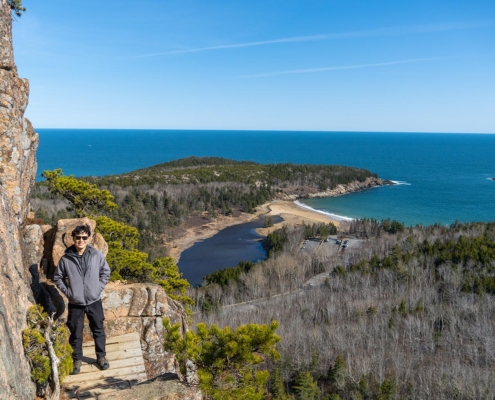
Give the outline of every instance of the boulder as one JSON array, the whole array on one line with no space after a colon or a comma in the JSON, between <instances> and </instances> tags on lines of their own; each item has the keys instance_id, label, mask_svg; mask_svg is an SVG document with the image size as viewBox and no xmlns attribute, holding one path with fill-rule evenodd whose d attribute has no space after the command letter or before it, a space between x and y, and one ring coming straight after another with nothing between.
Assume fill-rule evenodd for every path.
<instances>
[{"instance_id":1,"label":"boulder","mask_svg":"<svg viewBox=\"0 0 495 400\"><path fill-rule=\"evenodd\" d=\"M45 256L49 262L48 277L52 278L56 267L61 258L64 254L66 249L74 244L72 237L72 232L75 227L87 224L90 226L92 233L89 243L102 252L106 256L108 252L108 246L101 234L95 232L96 224L94 220L85 217L83 218L67 219L59 220L53 231L49 230L44 234L52 236L49 239L52 244L51 248L46 249Z\"/></svg>"},{"instance_id":2,"label":"boulder","mask_svg":"<svg viewBox=\"0 0 495 400\"><path fill-rule=\"evenodd\" d=\"M156 377L162 374L175 371L175 357L164 350L164 331L162 320L165 316L173 323L180 322L183 334L188 328L187 317L183 306L169 297L160 285L139 283L125 285L117 283L108 283L102 295L102 301L105 314L105 326L107 338L133 332L140 332L141 342L146 371L149 379ZM91 338L89 326L85 326L86 333L85 337Z\"/></svg>"}]
</instances>

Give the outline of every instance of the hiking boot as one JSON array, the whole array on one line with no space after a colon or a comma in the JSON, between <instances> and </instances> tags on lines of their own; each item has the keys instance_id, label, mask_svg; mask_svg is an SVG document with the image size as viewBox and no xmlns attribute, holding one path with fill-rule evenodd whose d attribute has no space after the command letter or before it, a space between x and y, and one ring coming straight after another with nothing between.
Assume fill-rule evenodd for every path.
<instances>
[{"instance_id":1,"label":"hiking boot","mask_svg":"<svg viewBox=\"0 0 495 400\"><path fill-rule=\"evenodd\" d=\"M110 366L108 361L106 357L99 357L97 360L97 364L101 370L105 370L109 368Z\"/></svg>"},{"instance_id":2,"label":"hiking boot","mask_svg":"<svg viewBox=\"0 0 495 400\"><path fill-rule=\"evenodd\" d=\"M81 366L82 364L82 360L73 360L73 370L71 374L71 375L75 375L80 373Z\"/></svg>"}]
</instances>

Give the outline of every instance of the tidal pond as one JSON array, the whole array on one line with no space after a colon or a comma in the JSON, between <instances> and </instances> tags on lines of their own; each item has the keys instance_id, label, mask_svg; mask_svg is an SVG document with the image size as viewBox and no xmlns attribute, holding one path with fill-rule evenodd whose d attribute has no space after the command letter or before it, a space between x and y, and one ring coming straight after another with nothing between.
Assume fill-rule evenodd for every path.
<instances>
[{"instance_id":1,"label":"tidal pond","mask_svg":"<svg viewBox=\"0 0 495 400\"><path fill-rule=\"evenodd\" d=\"M263 248L261 242L263 238L254 231L256 229L264 226L264 217L257 220L229 227L222 230L210 238L204 240L196 243L191 247L182 252L178 265L180 271L192 286L202 283L203 277L218 270L235 266L241 261L246 261L257 262L266 259L266 252ZM271 218L275 224L283 220L280 217L275 216Z\"/></svg>"}]
</instances>

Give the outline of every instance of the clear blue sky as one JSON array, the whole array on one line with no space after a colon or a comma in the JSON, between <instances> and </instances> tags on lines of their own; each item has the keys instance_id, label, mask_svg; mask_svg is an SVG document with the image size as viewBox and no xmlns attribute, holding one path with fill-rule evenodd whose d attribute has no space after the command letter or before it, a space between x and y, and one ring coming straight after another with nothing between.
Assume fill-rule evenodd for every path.
<instances>
[{"instance_id":1,"label":"clear blue sky","mask_svg":"<svg viewBox=\"0 0 495 400\"><path fill-rule=\"evenodd\" d=\"M28 78L31 84L30 102L26 114L37 128L117 128L394 131L495 133L495 2L491 0L405 1L297 0L214 0L202 1L180 0L120 1L23 0L28 10L14 25L15 56L20 76Z\"/></svg>"}]
</instances>

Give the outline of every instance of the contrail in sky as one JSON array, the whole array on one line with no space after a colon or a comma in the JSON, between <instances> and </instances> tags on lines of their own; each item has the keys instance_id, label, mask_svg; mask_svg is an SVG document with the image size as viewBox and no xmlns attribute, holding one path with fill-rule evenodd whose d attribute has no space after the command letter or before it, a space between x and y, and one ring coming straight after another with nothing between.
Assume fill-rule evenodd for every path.
<instances>
[{"instance_id":1,"label":"contrail in sky","mask_svg":"<svg viewBox=\"0 0 495 400\"><path fill-rule=\"evenodd\" d=\"M342 66L328 67L293 70L278 71L266 73L241 76L241 79L265 77L294 74L315 73L341 70L360 69L365 68L387 66L392 65L413 63L425 61L429 61L445 59L462 57L467 55L456 55L458 56L438 57L422 58L410 59L386 62Z\"/></svg>"},{"instance_id":2,"label":"contrail in sky","mask_svg":"<svg viewBox=\"0 0 495 400\"><path fill-rule=\"evenodd\" d=\"M460 22L450 22L416 25L392 27L367 30L345 32L282 38L270 40L249 42L235 44L212 46L148 54L139 55L132 58L154 57L154 56L189 53L202 52L218 50L241 48L270 45L274 44L293 43L352 38L368 37L391 36L447 31L469 29L485 27L494 25L494 21L490 20L482 21Z\"/></svg>"}]
</instances>

